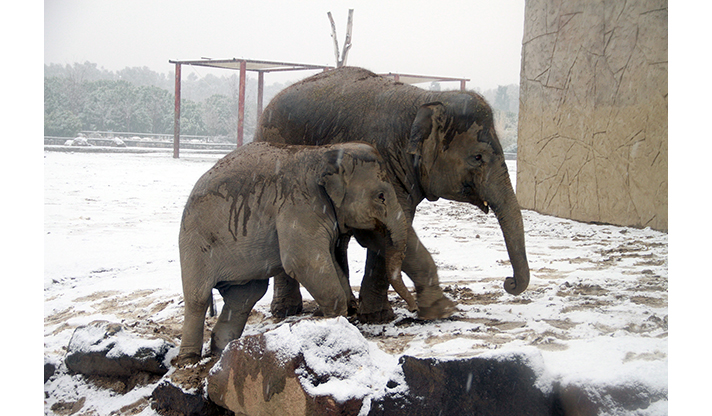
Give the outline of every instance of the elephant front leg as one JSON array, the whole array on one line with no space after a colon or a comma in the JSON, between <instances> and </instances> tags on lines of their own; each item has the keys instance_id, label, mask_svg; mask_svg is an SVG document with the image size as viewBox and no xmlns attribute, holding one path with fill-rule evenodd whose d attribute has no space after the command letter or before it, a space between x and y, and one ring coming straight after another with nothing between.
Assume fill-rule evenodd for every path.
<instances>
[{"instance_id":1,"label":"elephant front leg","mask_svg":"<svg viewBox=\"0 0 712 416\"><path fill-rule=\"evenodd\" d=\"M282 272L274 277L274 294L270 309L273 316L279 318L296 315L302 312L303 306L299 283L284 272Z\"/></svg>"},{"instance_id":2,"label":"elephant front leg","mask_svg":"<svg viewBox=\"0 0 712 416\"><path fill-rule=\"evenodd\" d=\"M360 300L357 315L359 321L367 323L377 323L391 321L396 317L388 301L388 291L390 284L386 274L386 261L384 256L379 254L375 251L369 249L367 252L367 258L364 275L359 294Z\"/></svg>"},{"instance_id":3,"label":"elephant front leg","mask_svg":"<svg viewBox=\"0 0 712 416\"><path fill-rule=\"evenodd\" d=\"M351 234L343 234L338 237L334 253L335 261L338 267L336 268L348 299L348 315L352 315L357 314L358 302L351 289L349 277L348 256L348 245L351 238Z\"/></svg>"},{"instance_id":4,"label":"elephant front leg","mask_svg":"<svg viewBox=\"0 0 712 416\"><path fill-rule=\"evenodd\" d=\"M410 278L414 283L417 295L418 313L419 318L427 320L447 318L455 311L456 304L445 296L439 284L437 269L431 255L423 245L411 227L408 233L408 239L405 257L402 265L402 269Z\"/></svg>"}]
</instances>

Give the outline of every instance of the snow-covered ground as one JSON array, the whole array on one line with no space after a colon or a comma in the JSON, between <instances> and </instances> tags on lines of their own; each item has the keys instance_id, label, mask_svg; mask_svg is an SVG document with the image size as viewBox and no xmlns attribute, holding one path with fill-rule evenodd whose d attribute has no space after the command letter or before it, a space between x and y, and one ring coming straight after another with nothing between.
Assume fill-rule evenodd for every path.
<instances>
[{"instance_id":1,"label":"snow-covered ground","mask_svg":"<svg viewBox=\"0 0 712 416\"><path fill-rule=\"evenodd\" d=\"M472 206L443 200L421 204L413 226L438 265L441 284L448 296L458 302L458 310L451 319L424 323L413 319L401 300L393 295L397 321L386 325L357 325L366 339L388 354L422 357L455 357L523 352L538 357L543 369L539 385L546 386L556 381L594 387L633 384L664 396L668 388L668 234L652 230L582 223L523 211L531 281L526 293L516 297L503 292L503 279L512 273L497 220ZM220 156L183 153L181 159L173 159L169 153L133 154L44 152L44 358L59 365L58 372L45 385L45 414L52 414L52 405L75 402L85 396L82 411L105 415L122 408L155 415L144 399L156 385L136 388L124 396L82 382L82 377L69 375L62 361L74 328L98 319L121 322L136 333L162 337L176 344L182 320L182 300L177 241L179 223L186 198L196 181ZM244 334L251 334L276 325L269 313L271 289L258 304ZM358 288L363 271L365 253L354 240L350 246L351 284ZM667 415L667 400L660 400L638 414ZM514 183L516 162L508 161Z\"/></svg>"}]
</instances>

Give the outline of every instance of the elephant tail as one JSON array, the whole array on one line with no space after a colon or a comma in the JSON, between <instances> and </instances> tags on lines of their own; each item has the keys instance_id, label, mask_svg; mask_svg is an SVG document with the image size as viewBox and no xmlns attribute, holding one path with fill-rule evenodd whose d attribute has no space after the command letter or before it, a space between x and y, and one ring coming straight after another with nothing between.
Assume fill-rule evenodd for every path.
<instances>
[{"instance_id":1,"label":"elephant tail","mask_svg":"<svg viewBox=\"0 0 712 416\"><path fill-rule=\"evenodd\" d=\"M216 312L213 294L212 293L212 289L210 294L209 311L209 317L214 317L216 316Z\"/></svg>"}]
</instances>

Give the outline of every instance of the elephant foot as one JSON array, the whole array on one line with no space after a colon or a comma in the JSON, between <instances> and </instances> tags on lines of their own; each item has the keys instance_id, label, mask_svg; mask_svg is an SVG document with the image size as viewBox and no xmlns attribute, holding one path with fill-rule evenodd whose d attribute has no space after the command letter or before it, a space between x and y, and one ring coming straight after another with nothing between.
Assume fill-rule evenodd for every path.
<instances>
[{"instance_id":1,"label":"elephant foot","mask_svg":"<svg viewBox=\"0 0 712 416\"><path fill-rule=\"evenodd\" d=\"M358 300L353 296L350 297L347 307L347 315L350 316L356 315L358 312Z\"/></svg>"},{"instance_id":2,"label":"elephant foot","mask_svg":"<svg viewBox=\"0 0 712 416\"><path fill-rule=\"evenodd\" d=\"M217 343L215 337L214 332L212 335L211 333L210 351L209 355L211 356L215 356L220 357L224 348L226 345L223 346L223 348L220 348Z\"/></svg>"},{"instance_id":3,"label":"elephant foot","mask_svg":"<svg viewBox=\"0 0 712 416\"><path fill-rule=\"evenodd\" d=\"M200 354L194 353L189 353L185 354L180 354L171 360L171 364L175 367L184 367L189 365L193 365L199 362L202 358Z\"/></svg>"},{"instance_id":4,"label":"elephant foot","mask_svg":"<svg viewBox=\"0 0 712 416\"><path fill-rule=\"evenodd\" d=\"M395 315L392 309L388 306L387 308L379 311L365 313L365 312L357 312L357 318L360 322L365 323L383 323L392 321L395 319Z\"/></svg>"},{"instance_id":5,"label":"elephant foot","mask_svg":"<svg viewBox=\"0 0 712 416\"><path fill-rule=\"evenodd\" d=\"M302 313L303 309L301 302L298 304L291 305L283 304L278 305L272 304L270 310L272 314L275 318L283 319L290 316L294 316Z\"/></svg>"},{"instance_id":6,"label":"elephant foot","mask_svg":"<svg viewBox=\"0 0 712 416\"><path fill-rule=\"evenodd\" d=\"M456 304L452 301L444 296L437 300L428 307L420 306L418 310L418 318L424 320L431 320L449 318L455 310Z\"/></svg>"}]
</instances>

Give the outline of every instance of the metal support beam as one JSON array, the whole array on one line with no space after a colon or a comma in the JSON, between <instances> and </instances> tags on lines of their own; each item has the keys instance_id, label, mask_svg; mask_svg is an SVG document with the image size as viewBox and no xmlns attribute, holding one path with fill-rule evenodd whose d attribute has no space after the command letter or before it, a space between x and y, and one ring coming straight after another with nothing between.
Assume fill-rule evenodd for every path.
<instances>
[{"instance_id":1,"label":"metal support beam","mask_svg":"<svg viewBox=\"0 0 712 416\"><path fill-rule=\"evenodd\" d=\"M460 83L460 87L461 91L465 91L466 89L466 82L465 80L461 80Z\"/></svg>"},{"instance_id":2,"label":"metal support beam","mask_svg":"<svg viewBox=\"0 0 712 416\"><path fill-rule=\"evenodd\" d=\"M180 124L181 90L181 64L176 62L175 77L175 102L174 125L174 132L173 155L174 158L179 158L180 136Z\"/></svg>"},{"instance_id":3,"label":"metal support beam","mask_svg":"<svg viewBox=\"0 0 712 416\"><path fill-rule=\"evenodd\" d=\"M264 81L264 72L259 70L258 75L258 93L257 100L257 120L259 120L261 116L263 108Z\"/></svg>"},{"instance_id":4,"label":"metal support beam","mask_svg":"<svg viewBox=\"0 0 712 416\"><path fill-rule=\"evenodd\" d=\"M239 71L239 85L238 108L238 115L237 138L237 147L241 147L243 145L244 133L244 123L245 103L246 81L246 70L247 66L245 61L241 61Z\"/></svg>"}]
</instances>

